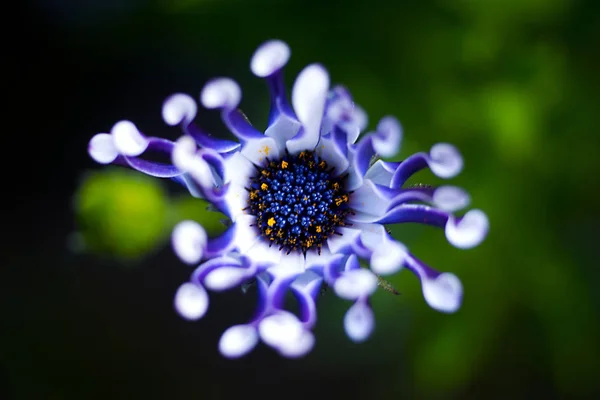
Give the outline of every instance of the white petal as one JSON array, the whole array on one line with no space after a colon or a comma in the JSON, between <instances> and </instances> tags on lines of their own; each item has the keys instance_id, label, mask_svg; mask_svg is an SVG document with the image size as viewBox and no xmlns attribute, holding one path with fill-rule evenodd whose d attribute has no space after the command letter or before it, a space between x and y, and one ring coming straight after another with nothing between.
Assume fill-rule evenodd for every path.
<instances>
[{"instance_id":1,"label":"white petal","mask_svg":"<svg viewBox=\"0 0 600 400\"><path fill-rule=\"evenodd\" d=\"M452 245L458 248L466 249L474 247L480 244L486 236L489 229L489 221L485 213L478 209L474 209L467 212L457 224L454 216L450 217L445 227L445 233L448 240Z\"/></svg>"},{"instance_id":2,"label":"white petal","mask_svg":"<svg viewBox=\"0 0 600 400\"><path fill-rule=\"evenodd\" d=\"M355 300L362 297L371 295L377 289L377 277L370 271L362 268L344 272L334 283L334 289L337 295L342 298L348 300Z\"/></svg>"},{"instance_id":3,"label":"white petal","mask_svg":"<svg viewBox=\"0 0 600 400\"><path fill-rule=\"evenodd\" d=\"M325 160L329 167L334 167L334 175L340 175L348 169L349 163L348 157L343 153L338 148L331 139L327 139L322 137L317 147L316 151L319 156Z\"/></svg>"},{"instance_id":4,"label":"white petal","mask_svg":"<svg viewBox=\"0 0 600 400\"><path fill-rule=\"evenodd\" d=\"M323 116L326 99L329 86L329 77L327 71L321 66L317 64L313 64L304 68L300 73L295 82L292 92L292 104L299 120L302 123L304 130L299 137L294 138L287 142L288 150L292 153L296 153L300 151L314 149L318 143L320 134L320 127Z\"/></svg>"},{"instance_id":5,"label":"white petal","mask_svg":"<svg viewBox=\"0 0 600 400\"><path fill-rule=\"evenodd\" d=\"M251 60L250 68L255 75L259 77L265 77L269 76L287 64L290 57L290 49L287 44L279 40L271 40L260 46L255 52Z\"/></svg>"},{"instance_id":6,"label":"white petal","mask_svg":"<svg viewBox=\"0 0 600 400\"><path fill-rule=\"evenodd\" d=\"M256 328L250 325L237 325L229 328L224 332L219 341L219 350L225 357L232 358L237 358L243 356L253 349L258 342L259 338Z\"/></svg>"},{"instance_id":7,"label":"white petal","mask_svg":"<svg viewBox=\"0 0 600 400\"><path fill-rule=\"evenodd\" d=\"M246 278L248 270L244 268L229 266L224 266L215 269L207 274L203 282L206 287L207 288L214 291L221 291L230 289L241 284L242 281Z\"/></svg>"},{"instance_id":8,"label":"white petal","mask_svg":"<svg viewBox=\"0 0 600 400\"><path fill-rule=\"evenodd\" d=\"M291 358L297 358L303 356L312 350L315 341L314 336L310 331L304 330L300 335L295 341L287 341L281 344L279 348L279 351L283 356Z\"/></svg>"},{"instance_id":9,"label":"white petal","mask_svg":"<svg viewBox=\"0 0 600 400\"><path fill-rule=\"evenodd\" d=\"M163 120L169 125L173 126L183 122L188 123L194 119L197 113L197 104L191 96L181 93L176 93L167 98L163 104L162 113Z\"/></svg>"},{"instance_id":10,"label":"white petal","mask_svg":"<svg viewBox=\"0 0 600 400\"><path fill-rule=\"evenodd\" d=\"M179 138L176 142L173 149L172 156L173 165L181 170L189 173L202 188L211 188L214 184L214 178L210 167L207 162L200 157L197 151L197 146L192 137L186 135Z\"/></svg>"},{"instance_id":11,"label":"white petal","mask_svg":"<svg viewBox=\"0 0 600 400\"><path fill-rule=\"evenodd\" d=\"M389 275L397 272L402 268L404 261L407 257L408 251L406 247L400 243L396 241L388 239L381 245L376 248L373 253L370 260L370 267L373 272L380 275Z\"/></svg>"},{"instance_id":12,"label":"white petal","mask_svg":"<svg viewBox=\"0 0 600 400\"><path fill-rule=\"evenodd\" d=\"M301 123L298 121L284 114L280 114L278 118L266 129L265 136L271 137L276 140L279 151L279 157L283 156L283 152L286 147L286 142L297 134L301 127Z\"/></svg>"},{"instance_id":13,"label":"white petal","mask_svg":"<svg viewBox=\"0 0 600 400\"><path fill-rule=\"evenodd\" d=\"M245 214L243 208L247 207L249 194L245 187L249 185L250 177L257 172L252 163L238 152L225 160L225 182L229 184L228 190L225 195L225 200L230 214L230 218L235 222L238 216Z\"/></svg>"},{"instance_id":14,"label":"white petal","mask_svg":"<svg viewBox=\"0 0 600 400\"><path fill-rule=\"evenodd\" d=\"M374 328L374 316L370 307L366 304L359 301L354 304L347 312L344 318L344 327L347 334L350 339L355 342L364 342L370 335Z\"/></svg>"},{"instance_id":15,"label":"white petal","mask_svg":"<svg viewBox=\"0 0 600 400\"><path fill-rule=\"evenodd\" d=\"M373 147L376 153L384 157L390 157L394 155L398 152L402 134L402 128L396 118L392 117L384 117L379 123L377 127L377 132L373 139Z\"/></svg>"},{"instance_id":16,"label":"white petal","mask_svg":"<svg viewBox=\"0 0 600 400\"><path fill-rule=\"evenodd\" d=\"M350 249L354 243L356 243L361 232L359 230L350 228L338 228L337 231L343 234L341 236L337 235L333 235L327 239L327 245L331 253L335 254L344 250Z\"/></svg>"},{"instance_id":17,"label":"white petal","mask_svg":"<svg viewBox=\"0 0 600 400\"><path fill-rule=\"evenodd\" d=\"M254 224L256 220L255 216L246 214L242 214L237 217L236 222L234 239L234 246L237 247L241 254L245 254L248 250L252 248L257 241L261 239L257 231L256 227L250 225Z\"/></svg>"},{"instance_id":18,"label":"white petal","mask_svg":"<svg viewBox=\"0 0 600 400\"><path fill-rule=\"evenodd\" d=\"M230 78L217 78L208 82L204 87L201 93L201 103L208 109L220 108L233 109L239 105L241 98L241 90L238 84Z\"/></svg>"},{"instance_id":19,"label":"white petal","mask_svg":"<svg viewBox=\"0 0 600 400\"><path fill-rule=\"evenodd\" d=\"M254 164L257 165L264 165L266 162L265 158L272 157L270 159L279 157L279 150L276 141L272 138L266 136L260 139L252 139L247 141L244 145L241 151L241 154Z\"/></svg>"},{"instance_id":20,"label":"white petal","mask_svg":"<svg viewBox=\"0 0 600 400\"><path fill-rule=\"evenodd\" d=\"M430 152L429 167L436 176L443 178L451 178L459 174L462 169L463 165L462 157L457 149L452 145L444 143L438 143L431 148Z\"/></svg>"},{"instance_id":21,"label":"white petal","mask_svg":"<svg viewBox=\"0 0 600 400\"><path fill-rule=\"evenodd\" d=\"M364 245L372 251L370 262L370 268L374 273L382 275L388 275L399 271L402 267L403 263L407 256L407 250L405 246L391 238L387 233L382 225L355 222L353 227L361 231L361 240Z\"/></svg>"},{"instance_id":22,"label":"white petal","mask_svg":"<svg viewBox=\"0 0 600 400\"><path fill-rule=\"evenodd\" d=\"M246 256L255 262L259 262L265 264L271 264L275 265L279 264L282 256L282 252L278 250L279 246L275 245L269 247L268 243L262 240L258 240L246 253Z\"/></svg>"},{"instance_id":23,"label":"white petal","mask_svg":"<svg viewBox=\"0 0 600 400\"><path fill-rule=\"evenodd\" d=\"M174 304L177 311L183 318L190 320L196 320L201 318L207 311L209 303L209 299L205 289L200 286L189 282L181 285L175 294Z\"/></svg>"},{"instance_id":24,"label":"white petal","mask_svg":"<svg viewBox=\"0 0 600 400\"><path fill-rule=\"evenodd\" d=\"M93 136L89 143L88 147L88 151L91 157L97 162L103 164L108 164L112 162L117 158L118 154L118 150L116 149L112 135L105 133L101 133Z\"/></svg>"},{"instance_id":25,"label":"white petal","mask_svg":"<svg viewBox=\"0 0 600 400\"><path fill-rule=\"evenodd\" d=\"M238 152L237 152L225 160L225 182L236 184L243 187L248 185L250 179L256 172L256 170L252 163Z\"/></svg>"},{"instance_id":26,"label":"white petal","mask_svg":"<svg viewBox=\"0 0 600 400\"><path fill-rule=\"evenodd\" d=\"M268 345L286 353L286 355L291 355L295 349L297 354L301 350L306 350L306 338L304 334L306 332L302 324L294 314L286 311L281 311L276 314L270 315L261 321L258 327L258 332L262 340Z\"/></svg>"},{"instance_id":27,"label":"white petal","mask_svg":"<svg viewBox=\"0 0 600 400\"><path fill-rule=\"evenodd\" d=\"M115 146L120 153L129 156L137 156L143 153L146 149L148 145L148 142L131 121L124 120L116 123L111 130L111 133L113 137Z\"/></svg>"},{"instance_id":28,"label":"white petal","mask_svg":"<svg viewBox=\"0 0 600 400\"><path fill-rule=\"evenodd\" d=\"M177 224L173 230L172 235L172 243L174 251L181 260L189 264L195 264L201 260L207 241L207 235L203 227L194 221L186 220Z\"/></svg>"},{"instance_id":29,"label":"white petal","mask_svg":"<svg viewBox=\"0 0 600 400\"><path fill-rule=\"evenodd\" d=\"M378 160L368 169L365 175L365 179L369 179L374 183L387 187L390 187L391 180L395 171L388 168L386 164L382 160Z\"/></svg>"},{"instance_id":30,"label":"white petal","mask_svg":"<svg viewBox=\"0 0 600 400\"><path fill-rule=\"evenodd\" d=\"M175 143L172 154L172 161L174 166L183 171L188 171L193 162L193 161L196 156L197 147L196 143L192 137L186 135L179 138Z\"/></svg>"},{"instance_id":31,"label":"white petal","mask_svg":"<svg viewBox=\"0 0 600 400\"><path fill-rule=\"evenodd\" d=\"M350 197L349 205L353 210L377 216L383 216L388 209L391 203L390 199L387 198L383 192L378 189L373 182L369 180L365 180L362 186L355 190Z\"/></svg>"},{"instance_id":32,"label":"white petal","mask_svg":"<svg viewBox=\"0 0 600 400\"><path fill-rule=\"evenodd\" d=\"M460 188L453 186L441 186L434 191L433 196L433 203L436 207L449 212L457 211L469 205L470 201L470 197L467 192Z\"/></svg>"},{"instance_id":33,"label":"white petal","mask_svg":"<svg viewBox=\"0 0 600 400\"><path fill-rule=\"evenodd\" d=\"M283 277L287 276L300 274L305 271L305 257L300 253L295 251L288 254L282 254L281 259L279 264L275 266L268 269L268 272L273 275L279 277Z\"/></svg>"},{"instance_id":34,"label":"white petal","mask_svg":"<svg viewBox=\"0 0 600 400\"><path fill-rule=\"evenodd\" d=\"M422 288L424 297L429 306L439 311L450 313L457 311L460 307L462 300L463 290L461 282L454 274L448 273L442 273L434 279L430 279L428 278L422 279Z\"/></svg>"}]
</instances>

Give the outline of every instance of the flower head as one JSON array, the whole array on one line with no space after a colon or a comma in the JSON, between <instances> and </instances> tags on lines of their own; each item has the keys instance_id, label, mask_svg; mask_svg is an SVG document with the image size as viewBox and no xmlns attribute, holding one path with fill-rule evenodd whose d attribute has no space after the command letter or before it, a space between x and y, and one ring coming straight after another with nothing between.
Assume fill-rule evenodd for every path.
<instances>
[{"instance_id":1,"label":"flower head","mask_svg":"<svg viewBox=\"0 0 600 400\"><path fill-rule=\"evenodd\" d=\"M210 80L201 92L200 101L205 108L221 110L222 120L238 141L216 139L194 124L198 106L191 96L175 93L164 102L162 114L168 125L180 125L185 134L176 142L144 135L129 121L119 121L109 133L96 134L90 141L89 154L98 162L124 164L149 175L174 179L187 187L193 196L206 199L230 218L231 224L220 237L208 238L202 226L192 221L181 221L172 233L172 247L183 263L199 265L175 295L175 308L185 319L196 320L206 313L209 303L208 291L222 291L254 281L259 293L258 308L252 321L226 329L220 340L219 349L226 357L239 357L253 349L260 339L287 357L303 356L314 346L312 330L317 318L315 301L323 284L332 287L337 295L353 302L343 321L349 339L358 342L366 340L373 330L374 318L368 299L378 286L378 275L394 274L405 266L420 279L425 302L441 312L454 312L461 306L462 286L456 275L436 271L419 260L389 234L385 226L390 224L419 223L442 227L449 242L457 248L471 248L483 241L488 229L488 219L480 210L471 210L460 216L452 214L468 205L469 195L457 187L405 186L410 176L427 167L440 178L452 178L461 171L463 163L459 152L450 144L435 144L428 153L417 153L400 162L373 161L379 156L390 157L397 153L402 137L402 127L394 117L384 117L373 132L363 133L367 125L366 113L354 103L348 91L342 87L330 88L329 75L320 64L308 65L297 77L288 103L283 82L283 68L291 55L288 46L280 41L269 41L256 50L250 64L252 72L267 81L271 100L269 124L265 132L258 131L238 109L241 98L240 87L228 77ZM140 157L149 149L170 155L173 164L155 163ZM284 309L284 297L288 291L294 295L301 309L298 316ZM360 261L369 265L362 269Z\"/></svg>"}]
</instances>

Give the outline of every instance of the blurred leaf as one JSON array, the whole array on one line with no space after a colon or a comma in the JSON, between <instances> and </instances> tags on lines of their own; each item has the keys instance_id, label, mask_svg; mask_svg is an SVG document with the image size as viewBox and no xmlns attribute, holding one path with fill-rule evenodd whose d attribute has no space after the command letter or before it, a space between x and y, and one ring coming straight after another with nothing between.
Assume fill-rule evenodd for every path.
<instances>
[{"instance_id":1,"label":"blurred leaf","mask_svg":"<svg viewBox=\"0 0 600 400\"><path fill-rule=\"evenodd\" d=\"M100 172L90 173L84 180L75 197L75 208L85 249L127 258L135 258L154 249L168 233L168 200L159 180L148 177L139 173L123 169L107 169Z\"/></svg>"}]
</instances>

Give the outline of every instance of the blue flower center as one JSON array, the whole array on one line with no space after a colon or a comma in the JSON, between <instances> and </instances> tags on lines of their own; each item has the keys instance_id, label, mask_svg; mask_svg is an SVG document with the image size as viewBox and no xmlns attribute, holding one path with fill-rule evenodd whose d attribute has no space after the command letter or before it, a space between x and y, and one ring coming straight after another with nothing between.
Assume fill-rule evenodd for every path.
<instances>
[{"instance_id":1,"label":"blue flower center","mask_svg":"<svg viewBox=\"0 0 600 400\"><path fill-rule=\"evenodd\" d=\"M277 161L267 160L267 165L263 168L257 167L258 173L251 180L249 191L249 210L256 218L256 226L261 236L271 244L279 246L279 250L286 250L288 254L293 251L305 252L310 249L317 249L320 255L322 246L327 239L335 234L341 235L336 228L351 225L345 222L346 216L352 212L348 204L350 193L345 190L345 176L335 177L325 161L321 159L312 152L304 151L295 156L288 154Z\"/></svg>"}]
</instances>

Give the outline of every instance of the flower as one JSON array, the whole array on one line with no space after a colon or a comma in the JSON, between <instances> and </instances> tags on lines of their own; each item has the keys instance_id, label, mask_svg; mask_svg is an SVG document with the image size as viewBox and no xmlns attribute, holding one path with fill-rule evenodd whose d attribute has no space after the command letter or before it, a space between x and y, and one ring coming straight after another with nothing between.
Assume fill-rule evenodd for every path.
<instances>
[{"instance_id":1,"label":"flower","mask_svg":"<svg viewBox=\"0 0 600 400\"><path fill-rule=\"evenodd\" d=\"M344 327L350 339L359 342L366 340L374 329L374 316L367 299L378 287L378 275L393 274L406 267L420 279L425 301L433 308L450 314L461 306L462 286L456 275L436 271L419 260L389 234L385 226L389 224L420 223L443 228L448 241L456 247L466 249L478 245L488 233L488 219L482 211L473 209L458 217L453 213L469 205L469 195L455 186L405 186L408 177L427 167L440 178L452 178L461 171L463 163L459 152L450 144L435 144L428 153L417 153L400 162L374 161L378 156L391 157L397 153L403 132L399 123L394 117L382 118L373 132L363 133L367 125L366 113L354 103L348 91L342 87L330 88L329 75L322 65L312 63L301 71L294 84L290 104L284 90L283 69L291 54L286 43L275 40L261 45L252 56L250 67L254 74L265 79L269 88L271 105L268 127L264 133L254 128L238 108L241 98L240 87L228 77L210 80L201 91L200 101L205 108L220 110L225 124L238 141L216 139L194 124L197 106L193 98L185 94L174 94L163 103L162 116L167 125L180 125L185 135L175 142L143 135L131 121L119 121L109 133L99 133L90 140L89 153L97 162L122 164L156 177L172 178L186 186L193 196L206 199L230 218L231 224L221 236L209 239L202 226L192 221L182 221L173 229L172 247L183 263L198 265L188 282L182 284L175 294L175 309L186 319L197 320L206 313L209 303L208 290L220 292L255 280L259 297L258 308L252 321L226 329L219 341L219 350L225 357L239 357L251 351L261 340L288 358L305 355L314 345L313 327L317 318L315 301L323 284L330 286L339 297L353 302L344 319ZM169 154L172 165L152 162L140 157L149 150ZM289 290L301 306L298 316L284 309L284 297ZM370 268L361 268L362 259Z\"/></svg>"}]
</instances>

